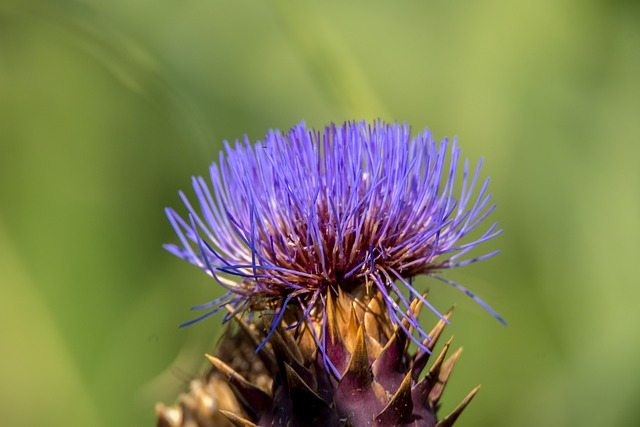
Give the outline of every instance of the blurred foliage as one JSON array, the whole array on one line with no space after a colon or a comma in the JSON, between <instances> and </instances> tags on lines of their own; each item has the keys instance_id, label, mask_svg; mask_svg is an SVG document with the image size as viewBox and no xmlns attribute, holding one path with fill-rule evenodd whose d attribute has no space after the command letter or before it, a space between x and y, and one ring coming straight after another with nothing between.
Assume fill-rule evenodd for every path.
<instances>
[{"instance_id":1,"label":"blurred foliage","mask_svg":"<svg viewBox=\"0 0 640 427\"><path fill-rule=\"evenodd\" d=\"M461 294L425 279L436 305L445 309L454 301L460 302L451 330L465 352L442 409L449 410L478 381L484 388L461 419L460 426L629 426L637 422L640 372L638 253L640 206L640 7L634 1L556 0L521 1L309 1L159 1L1 0L0 5L0 314L5 338L0 367L0 425L153 426L153 404L160 399L169 403L204 366L202 354L213 346L220 328L218 317L179 331L177 325L191 318L188 307L212 299L219 290L201 272L164 252L160 244L175 240L162 208L181 205L176 190L189 188L190 174L205 174L225 139L262 137L270 127L286 129L302 120L313 126L356 118L409 121L417 131L428 126L437 137L458 135L464 153L474 161L483 156L498 209L493 216L507 232L489 245L503 249L501 256L451 274L489 301L511 324L504 328Z\"/></svg>"}]
</instances>

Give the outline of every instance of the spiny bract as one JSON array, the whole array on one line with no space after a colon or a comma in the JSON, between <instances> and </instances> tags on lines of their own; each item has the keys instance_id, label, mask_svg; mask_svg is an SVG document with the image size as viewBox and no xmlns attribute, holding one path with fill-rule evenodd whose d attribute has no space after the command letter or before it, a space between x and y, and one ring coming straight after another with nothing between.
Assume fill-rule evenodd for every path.
<instances>
[{"instance_id":1,"label":"spiny bract","mask_svg":"<svg viewBox=\"0 0 640 427\"><path fill-rule=\"evenodd\" d=\"M228 330L221 340L216 356L207 356L214 367L204 379L192 383L190 392L181 397L179 406L168 408L163 405L157 407L159 427L215 426L264 427L414 426L418 427L451 426L478 390L474 389L450 415L438 421L436 414L439 400L454 365L460 354L460 349L445 360L450 344L449 340L426 374L422 374L432 350L446 325L442 319L429 334L431 341L425 342L428 351L418 350L412 354L409 350L409 340L403 328L392 329L378 293L375 299L351 299L341 292L337 299L330 296L327 301L326 355L322 356L315 346L308 328L286 329L290 321L296 321L296 315L277 327L267 345L254 352L264 337L264 329L235 317L239 327ZM336 377L325 369L327 357L342 374ZM413 315L418 316L422 303L416 298L412 304Z\"/></svg>"},{"instance_id":2,"label":"spiny bract","mask_svg":"<svg viewBox=\"0 0 640 427\"><path fill-rule=\"evenodd\" d=\"M376 122L372 124L349 122L340 127L331 124L322 131L307 130L303 123L284 135L274 130L254 146L246 139L221 153L219 165L211 165L211 189L203 178L192 178L198 204L194 206L180 193L189 213L186 221L171 208L166 211L182 245L165 245L170 252L200 267L227 291L221 298L195 308L209 310L188 325L226 308L225 321L234 320L223 337L216 355L208 357L215 367L205 379L192 383L191 392L181 398L179 407L158 406L159 426L234 426L354 426L450 426L478 389L474 390L450 416L437 421L436 406L459 351L444 362L449 342L425 375L420 375L450 314L441 314L412 284L413 277L425 273L463 291L504 323L501 317L467 289L439 275L440 271L489 257L498 251L472 258L463 258L471 249L500 233L495 223L473 241L460 242L493 211L485 180L474 199L480 164L471 177L467 160L464 164L458 197L456 182L459 154L455 140L450 151L447 139L437 145L426 131L412 138L409 126ZM435 329L428 333L420 326L418 311L425 304L441 318ZM410 341L418 350L410 352Z\"/></svg>"}]
</instances>

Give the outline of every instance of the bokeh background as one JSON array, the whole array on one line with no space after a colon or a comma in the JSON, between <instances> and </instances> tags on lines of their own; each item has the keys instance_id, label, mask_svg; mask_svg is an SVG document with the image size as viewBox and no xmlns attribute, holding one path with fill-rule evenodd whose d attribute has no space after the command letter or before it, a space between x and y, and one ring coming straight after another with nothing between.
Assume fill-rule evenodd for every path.
<instances>
[{"instance_id":1,"label":"bokeh background","mask_svg":"<svg viewBox=\"0 0 640 427\"><path fill-rule=\"evenodd\" d=\"M492 176L491 188L499 208L491 215L507 231L484 249L502 248L500 256L449 274L483 296L510 322L506 329L461 294L425 278L435 304L442 308L459 303L450 331L466 349L444 399L444 412L451 410L470 388L481 382L484 387L460 420L460 426L632 426L640 416L640 295L638 247L640 240L640 6L633 0L341 1L159 1L1 0L0 7L0 319L0 425L153 426L155 401L171 402L204 367L203 352L210 351L220 330L218 317L181 330L176 326L192 317L189 307L212 299L219 290L202 272L161 250L161 243L176 241L162 208L180 206L177 190L189 190L191 174L206 174L222 143L245 135L256 141L270 128L287 129L304 119L312 127L352 119L406 120L418 131L428 126L437 138L457 135L465 155L475 162L484 155L483 176Z\"/></svg>"}]
</instances>

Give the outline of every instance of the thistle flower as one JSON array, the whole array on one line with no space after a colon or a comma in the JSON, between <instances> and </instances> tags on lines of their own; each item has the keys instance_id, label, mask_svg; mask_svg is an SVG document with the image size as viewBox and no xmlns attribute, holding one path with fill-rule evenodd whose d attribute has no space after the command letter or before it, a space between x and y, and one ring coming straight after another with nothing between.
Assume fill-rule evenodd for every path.
<instances>
[{"instance_id":1,"label":"thistle flower","mask_svg":"<svg viewBox=\"0 0 640 427\"><path fill-rule=\"evenodd\" d=\"M504 324L500 316L466 288L439 275L441 271L493 256L496 252L465 259L470 250L501 232L494 223L476 240L461 242L494 208L487 192L488 178L474 197L481 164L471 176L468 161L464 161L460 194L456 193L455 181L458 175L459 149L445 140L437 145L427 131L412 138L408 125L373 124L349 122L340 127L332 125L320 132L298 125L285 135L273 130L258 144L236 142L234 148L227 143L218 163L210 166L211 186L201 176L192 180L197 199L196 207L180 192L189 214L185 220L170 208L166 211L182 245L165 245L170 252L200 267L226 290L222 297L195 308L206 312L185 325L191 324L226 308L225 320L236 319L242 332L228 333L221 343L237 350L211 358L215 368L203 384L228 376L232 391L223 393L234 402L224 414L235 425L395 425L436 425L435 408L447 376L439 378L444 356L438 358L423 381L417 381L449 315L440 313L412 283L412 278L425 273L463 291ZM418 311L424 304L440 317L440 323L430 334L418 322ZM268 383L256 389L249 379L256 366ZM317 411L301 412L294 402L302 398ZM409 339L419 347L417 353L408 353ZM243 347L254 349L255 357L238 350ZM161 419L170 425L169 416L161 409Z\"/></svg>"}]
</instances>

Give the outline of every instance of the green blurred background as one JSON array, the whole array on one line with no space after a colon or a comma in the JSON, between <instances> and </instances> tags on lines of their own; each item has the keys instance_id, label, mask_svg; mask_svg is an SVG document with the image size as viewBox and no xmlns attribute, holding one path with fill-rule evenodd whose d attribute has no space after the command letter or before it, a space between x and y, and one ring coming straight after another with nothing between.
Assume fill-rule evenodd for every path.
<instances>
[{"instance_id":1,"label":"green blurred background","mask_svg":"<svg viewBox=\"0 0 640 427\"><path fill-rule=\"evenodd\" d=\"M0 425L153 426L155 401L171 402L204 367L202 354L211 349L220 330L218 317L181 330L176 326L192 318L188 307L210 300L219 290L203 273L161 250L161 243L177 241L162 211L165 206L179 207L178 189L189 190L191 174L206 174L224 139L261 138L269 128L287 129L302 120L313 126L349 119L407 120L417 131L428 126L437 137L458 135L464 154L474 161L483 155L498 209L492 216L507 231L485 247L503 249L500 256L450 274L483 296L510 322L506 329L462 295L427 279L434 303L443 309L459 302L451 331L466 350L445 396L444 411L452 409L471 387L482 382L483 388L461 419L460 426L632 426L640 416L640 293L638 263L640 232L640 7L636 1L554 0L518 1L317 1L313 2L188 0L184 1L44 1L6 0L0 1L0 317L3 339L0 349Z\"/></svg>"}]
</instances>

